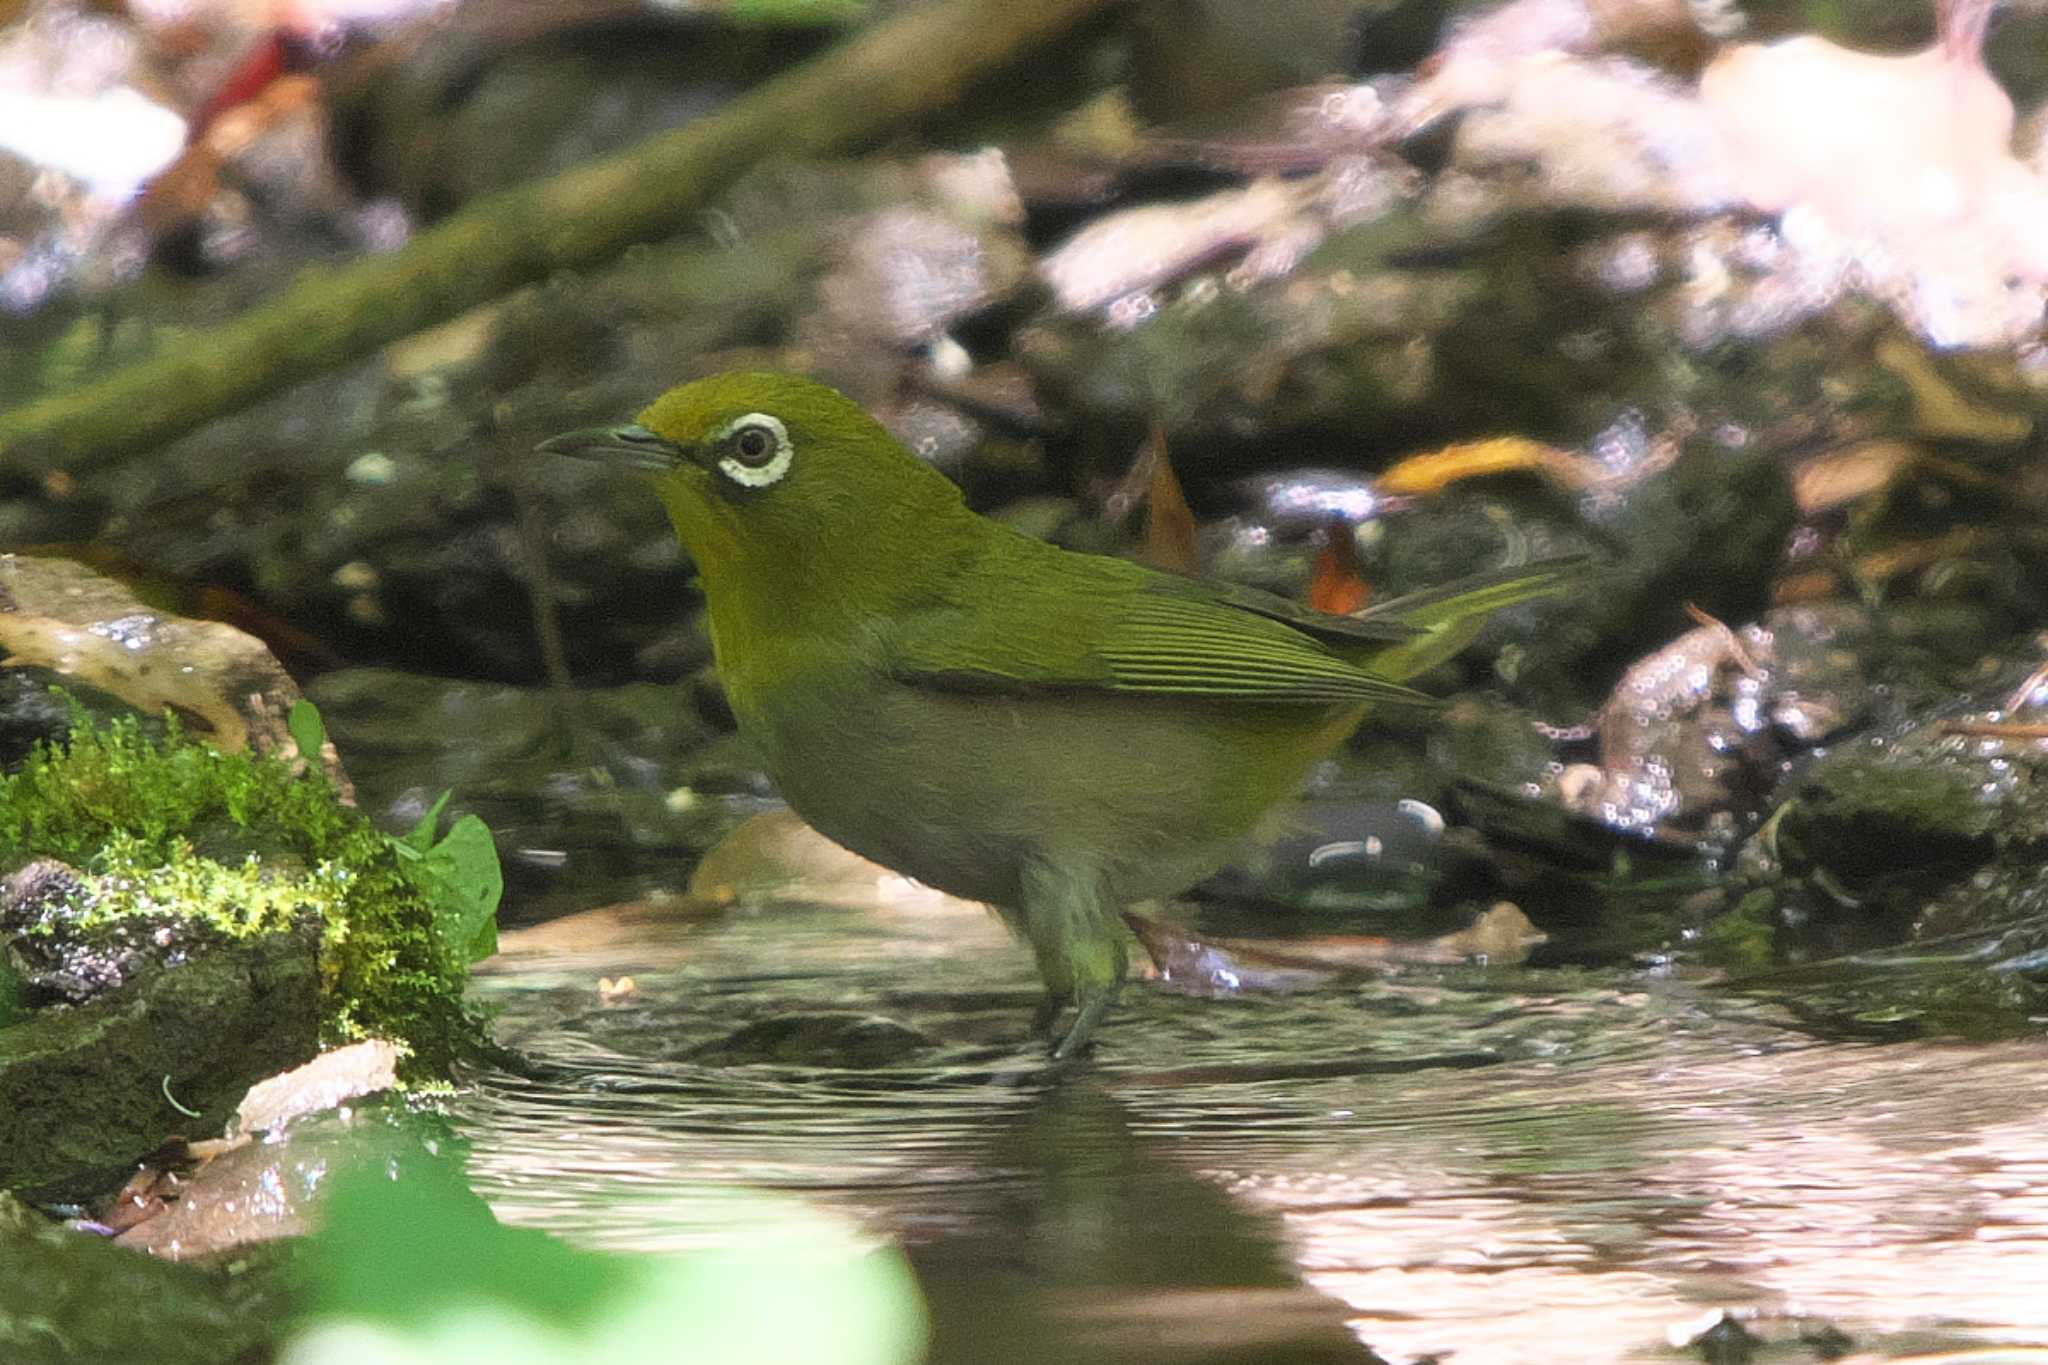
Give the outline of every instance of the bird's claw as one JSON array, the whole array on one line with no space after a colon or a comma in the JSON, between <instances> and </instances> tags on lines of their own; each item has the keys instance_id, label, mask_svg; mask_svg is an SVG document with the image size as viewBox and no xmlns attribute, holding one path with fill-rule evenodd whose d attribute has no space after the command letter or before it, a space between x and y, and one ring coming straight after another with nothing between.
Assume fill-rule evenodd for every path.
<instances>
[{"instance_id":1,"label":"bird's claw","mask_svg":"<svg viewBox=\"0 0 2048 1365\"><path fill-rule=\"evenodd\" d=\"M1090 1045L1094 1031L1115 1001L1117 993L1114 988L1082 995L1079 999L1074 1019L1064 1032L1057 1037L1049 1051L1054 1062L1066 1062L1077 1058Z\"/></svg>"}]
</instances>

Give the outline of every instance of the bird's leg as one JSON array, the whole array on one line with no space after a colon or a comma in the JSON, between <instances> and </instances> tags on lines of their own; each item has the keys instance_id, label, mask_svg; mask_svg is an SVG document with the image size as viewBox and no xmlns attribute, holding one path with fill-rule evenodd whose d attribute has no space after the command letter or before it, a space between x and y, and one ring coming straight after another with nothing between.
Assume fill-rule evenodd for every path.
<instances>
[{"instance_id":1,"label":"bird's leg","mask_svg":"<svg viewBox=\"0 0 2048 1365\"><path fill-rule=\"evenodd\" d=\"M1118 975L1098 990L1078 997L1078 1007L1073 1022L1051 1049L1051 1057L1055 1062L1067 1061L1077 1056L1088 1046L1097 1025L1115 1002L1122 984L1122 951L1118 944Z\"/></svg>"},{"instance_id":2,"label":"bird's leg","mask_svg":"<svg viewBox=\"0 0 2048 1365\"><path fill-rule=\"evenodd\" d=\"M1032 1028L1034 1035L1050 1040L1055 1037L1055 1029L1061 1015L1072 1002L1071 992L1050 989L1034 1013Z\"/></svg>"},{"instance_id":3,"label":"bird's leg","mask_svg":"<svg viewBox=\"0 0 2048 1365\"><path fill-rule=\"evenodd\" d=\"M1127 967L1125 946L1116 911L1098 874L1084 863L1048 858L1032 861L1023 877L1022 929L1033 948L1050 995L1037 1016L1040 1026L1049 1030L1067 1001L1077 1006L1074 1020L1055 1040L1051 1050L1056 1061L1076 1057L1115 1000Z\"/></svg>"}]
</instances>

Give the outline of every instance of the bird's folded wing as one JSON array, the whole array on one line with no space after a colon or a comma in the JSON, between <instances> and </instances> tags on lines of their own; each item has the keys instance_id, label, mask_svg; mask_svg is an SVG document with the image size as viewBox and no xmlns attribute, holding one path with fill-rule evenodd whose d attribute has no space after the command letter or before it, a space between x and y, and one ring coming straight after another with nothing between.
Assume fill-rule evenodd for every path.
<instances>
[{"instance_id":1,"label":"bird's folded wing","mask_svg":"<svg viewBox=\"0 0 2048 1365\"><path fill-rule=\"evenodd\" d=\"M1269 616L1231 604L1227 599L1183 591L1175 579L1142 590L1076 598L1055 618L1022 629L1014 614L1001 610L944 609L925 612L903 623L890 648L892 672L903 681L947 691L1009 693L1080 691L1297 704L1396 702L1431 704L1428 697L1337 656L1310 636Z\"/></svg>"},{"instance_id":2,"label":"bird's folded wing","mask_svg":"<svg viewBox=\"0 0 2048 1365\"><path fill-rule=\"evenodd\" d=\"M1247 586L1209 580L1167 580L1160 590L1197 598L1275 620L1327 642L1342 645L1364 642L1400 642L1425 634L1424 630L1389 614L1368 612L1357 615L1337 615L1319 611L1274 594Z\"/></svg>"}]
</instances>

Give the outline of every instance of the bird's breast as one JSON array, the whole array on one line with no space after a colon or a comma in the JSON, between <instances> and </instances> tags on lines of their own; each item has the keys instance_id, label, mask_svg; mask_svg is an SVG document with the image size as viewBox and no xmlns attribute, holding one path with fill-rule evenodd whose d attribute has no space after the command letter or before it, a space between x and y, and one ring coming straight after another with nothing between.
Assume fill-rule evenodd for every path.
<instances>
[{"instance_id":1,"label":"bird's breast","mask_svg":"<svg viewBox=\"0 0 2048 1365\"><path fill-rule=\"evenodd\" d=\"M1357 717L1319 708L1222 706L1169 699L1102 696L965 696L908 686L878 671L817 669L732 689L734 710L792 808L823 834L872 859L953 895L1014 905L1024 867L1033 858L1086 859L1127 899L1174 892L1214 869L1275 802L1291 794L1314 761L1343 738Z\"/></svg>"}]
</instances>

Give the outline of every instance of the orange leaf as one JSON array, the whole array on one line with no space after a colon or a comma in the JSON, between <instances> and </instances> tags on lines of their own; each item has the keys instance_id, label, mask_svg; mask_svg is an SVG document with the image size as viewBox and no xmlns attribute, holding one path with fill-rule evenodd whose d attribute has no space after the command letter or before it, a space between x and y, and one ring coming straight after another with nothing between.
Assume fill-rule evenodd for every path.
<instances>
[{"instance_id":1,"label":"orange leaf","mask_svg":"<svg viewBox=\"0 0 2048 1365\"><path fill-rule=\"evenodd\" d=\"M1308 595L1308 605L1317 610L1338 615L1347 615L1362 609L1372 597L1372 585L1363 575L1350 525L1337 519L1326 526L1323 533L1323 544L1314 561Z\"/></svg>"},{"instance_id":2,"label":"orange leaf","mask_svg":"<svg viewBox=\"0 0 2048 1365\"><path fill-rule=\"evenodd\" d=\"M1510 472L1535 472L1566 488L1582 489L1603 481L1606 472L1595 462L1525 437L1505 436L1470 442L1456 443L1432 452L1411 456L1396 463L1381 476L1377 485L1386 493L1419 495L1437 492L1460 480Z\"/></svg>"}]
</instances>

